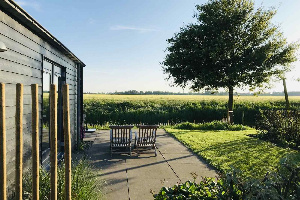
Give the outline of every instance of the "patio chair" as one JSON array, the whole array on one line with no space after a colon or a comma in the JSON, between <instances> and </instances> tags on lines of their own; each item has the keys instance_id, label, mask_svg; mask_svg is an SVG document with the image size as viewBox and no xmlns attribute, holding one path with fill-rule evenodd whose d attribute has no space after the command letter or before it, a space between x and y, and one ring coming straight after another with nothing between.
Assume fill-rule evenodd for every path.
<instances>
[{"instance_id":1,"label":"patio chair","mask_svg":"<svg viewBox=\"0 0 300 200\"><path fill-rule=\"evenodd\" d=\"M124 126L109 126L111 130L110 131L110 143L111 157L113 153L125 153L129 152L129 153L131 157L131 152L132 134L132 130L133 126L131 125L128 125ZM125 151L120 151L120 149L125 149Z\"/></svg>"},{"instance_id":2,"label":"patio chair","mask_svg":"<svg viewBox=\"0 0 300 200\"><path fill-rule=\"evenodd\" d=\"M145 149L149 148L154 149L155 155L156 157L157 155L155 143L156 141L156 136L157 128L160 126L156 125L140 125L136 127L140 128L139 129L137 134L137 132L135 132L135 147L138 152L140 148L141 149Z\"/></svg>"}]
</instances>

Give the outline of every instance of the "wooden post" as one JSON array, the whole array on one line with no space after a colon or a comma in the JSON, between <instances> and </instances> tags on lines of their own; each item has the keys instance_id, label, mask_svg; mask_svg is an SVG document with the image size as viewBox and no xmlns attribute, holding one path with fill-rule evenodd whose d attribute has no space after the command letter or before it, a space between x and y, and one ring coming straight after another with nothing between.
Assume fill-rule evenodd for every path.
<instances>
[{"instance_id":1,"label":"wooden post","mask_svg":"<svg viewBox=\"0 0 300 200\"><path fill-rule=\"evenodd\" d=\"M6 136L5 111L5 85L4 83L0 83L0 157L1 155L0 162L0 199L2 200L6 200Z\"/></svg>"},{"instance_id":2,"label":"wooden post","mask_svg":"<svg viewBox=\"0 0 300 200\"><path fill-rule=\"evenodd\" d=\"M32 184L33 190L33 200L39 200L39 116L38 97L38 84L32 84L31 86L32 106L32 168L33 172L32 174L33 186Z\"/></svg>"},{"instance_id":3,"label":"wooden post","mask_svg":"<svg viewBox=\"0 0 300 200\"><path fill-rule=\"evenodd\" d=\"M51 200L57 200L57 92L57 88L55 84L51 84L50 91L50 154L51 170L50 168L51 175L50 180L51 178Z\"/></svg>"},{"instance_id":4,"label":"wooden post","mask_svg":"<svg viewBox=\"0 0 300 200\"><path fill-rule=\"evenodd\" d=\"M18 83L16 86L16 114L15 118L16 130L15 135L16 133L16 167L15 165L16 171L16 182L15 187L16 191L16 199L21 200L22 200L22 179L23 159L23 84Z\"/></svg>"},{"instance_id":5,"label":"wooden post","mask_svg":"<svg viewBox=\"0 0 300 200\"><path fill-rule=\"evenodd\" d=\"M63 121L64 137L65 163L65 190L66 200L71 200L71 147L70 128L70 118L69 99L69 85L63 85Z\"/></svg>"}]
</instances>

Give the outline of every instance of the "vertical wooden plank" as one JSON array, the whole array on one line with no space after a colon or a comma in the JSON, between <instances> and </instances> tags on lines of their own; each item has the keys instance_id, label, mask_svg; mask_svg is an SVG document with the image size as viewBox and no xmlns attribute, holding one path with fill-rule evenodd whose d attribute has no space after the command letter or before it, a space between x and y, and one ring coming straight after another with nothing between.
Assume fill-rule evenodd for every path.
<instances>
[{"instance_id":1,"label":"vertical wooden plank","mask_svg":"<svg viewBox=\"0 0 300 200\"><path fill-rule=\"evenodd\" d=\"M66 200L71 200L71 147L70 128L70 117L69 98L69 85L63 85L63 119L64 123L63 124L64 136L64 140L65 160L65 190Z\"/></svg>"},{"instance_id":2,"label":"vertical wooden plank","mask_svg":"<svg viewBox=\"0 0 300 200\"><path fill-rule=\"evenodd\" d=\"M33 190L33 200L39 200L39 109L38 104L39 106L38 99L38 84L32 84L31 86L32 106L32 170L33 170L32 174L33 186L32 184Z\"/></svg>"},{"instance_id":3,"label":"vertical wooden plank","mask_svg":"<svg viewBox=\"0 0 300 200\"><path fill-rule=\"evenodd\" d=\"M2 200L6 200L6 156L6 132L5 113L5 85L4 83L0 83L0 157L1 155L0 162L0 190L0 199Z\"/></svg>"},{"instance_id":4,"label":"vertical wooden plank","mask_svg":"<svg viewBox=\"0 0 300 200\"><path fill-rule=\"evenodd\" d=\"M22 179L23 159L23 84L18 83L16 86L16 114L15 118L16 130L15 135L16 133L16 162L15 160L16 166L15 164L16 172L16 183L15 185L16 199L21 200L22 200Z\"/></svg>"},{"instance_id":5,"label":"vertical wooden plank","mask_svg":"<svg viewBox=\"0 0 300 200\"><path fill-rule=\"evenodd\" d=\"M55 84L51 84L50 89L50 158L51 166L50 170L51 174L50 180L51 178L51 200L57 200L57 91L57 87Z\"/></svg>"}]
</instances>

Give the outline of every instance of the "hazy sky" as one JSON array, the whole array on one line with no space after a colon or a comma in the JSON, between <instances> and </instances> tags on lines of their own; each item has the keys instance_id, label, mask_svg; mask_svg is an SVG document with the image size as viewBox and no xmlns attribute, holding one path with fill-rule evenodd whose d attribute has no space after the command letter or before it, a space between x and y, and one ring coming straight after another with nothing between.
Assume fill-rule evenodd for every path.
<instances>
[{"instance_id":1,"label":"hazy sky","mask_svg":"<svg viewBox=\"0 0 300 200\"><path fill-rule=\"evenodd\" d=\"M206 3L206 0L63 0L20 0L15 1L66 46L87 65L84 70L84 92L109 92L131 90L133 89L138 90L182 91L182 89L168 86L170 83L166 81L160 63L164 60L167 44L166 39L170 38L184 25L196 20L192 17L195 11L195 5ZM300 40L300 11L300 0L255 0L257 6L262 5L266 8L273 6L278 8L278 12L273 21L276 24L280 24L281 28L289 42ZM296 62L294 71L288 74L288 91L299 90L300 82L292 81L300 76L300 62ZM275 83L274 91L283 91L281 83Z\"/></svg>"}]
</instances>

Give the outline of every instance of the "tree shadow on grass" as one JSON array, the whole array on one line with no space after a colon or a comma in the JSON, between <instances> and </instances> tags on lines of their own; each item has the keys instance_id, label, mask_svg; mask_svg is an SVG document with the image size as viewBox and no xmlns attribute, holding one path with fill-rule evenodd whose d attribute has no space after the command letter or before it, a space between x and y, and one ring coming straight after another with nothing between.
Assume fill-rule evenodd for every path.
<instances>
[{"instance_id":1,"label":"tree shadow on grass","mask_svg":"<svg viewBox=\"0 0 300 200\"><path fill-rule=\"evenodd\" d=\"M249 137L241 139L217 144L204 148L197 149L193 149L197 154L204 158L212 165L216 167L222 171L226 171L233 167L242 170L243 176L247 176L260 177L264 176L267 172L275 169L279 164L280 159L288 156L292 161L300 163L300 153L297 151L293 151L288 149L280 148L271 143Z\"/></svg>"}]
</instances>

